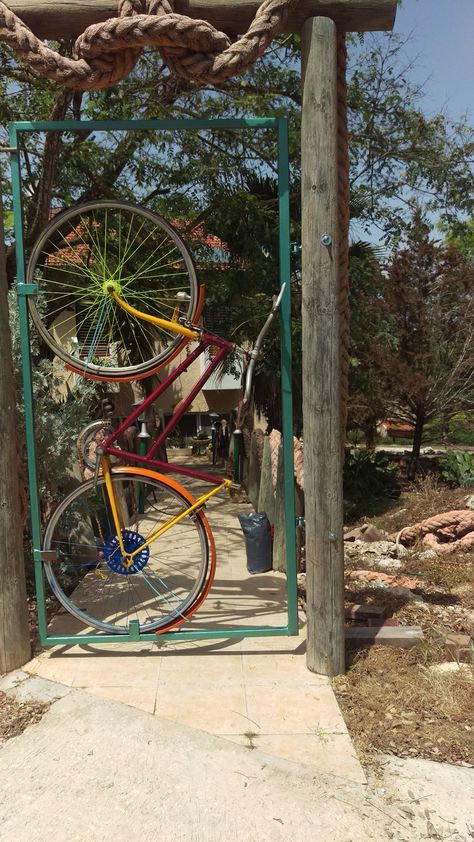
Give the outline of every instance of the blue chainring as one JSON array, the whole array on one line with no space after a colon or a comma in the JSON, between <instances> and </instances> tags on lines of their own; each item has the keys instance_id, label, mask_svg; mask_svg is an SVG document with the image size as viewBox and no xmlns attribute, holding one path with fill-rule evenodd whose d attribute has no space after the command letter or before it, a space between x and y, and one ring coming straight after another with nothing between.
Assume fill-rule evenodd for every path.
<instances>
[{"instance_id":1,"label":"blue chainring","mask_svg":"<svg viewBox=\"0 0 474 842\"><path fill-rule=\"evenodd\" d=\"M104 559L111 570L118 574L128 575L139 572L146 566L150 556L149 546L146 546L134 556L132 565L128 567L124 563L124 558L121 551L117 535L113 535L108 538L104 546ZM122 541L126 554L131 553L138 549L141 545L145 543L145 538L136 532L131 530L122 530L121 535Z\"/></svg>"}]
</instances>

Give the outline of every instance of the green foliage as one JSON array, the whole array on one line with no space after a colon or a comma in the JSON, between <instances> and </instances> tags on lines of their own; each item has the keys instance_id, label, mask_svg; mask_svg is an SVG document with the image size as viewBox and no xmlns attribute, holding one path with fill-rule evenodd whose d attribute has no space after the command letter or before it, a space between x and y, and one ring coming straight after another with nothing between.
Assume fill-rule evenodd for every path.
<instances>
[{"instance_id":1,"label":"green foliage","mask_svg":"<svg viewBox=\"0 0 474 842\"><path fill-rule=\"evenodd\" d=\"M445 226L441 229L446 232L446 241L447 245L453 246L459 250L463 255L468 263L474 265L474 216L467 220L463 219L459 219L453 222L450 227Z\"/></svg>"},{"instance_id":2,"label":"green foliage","mask_svg":"<svg viewBox=\"0 0 474 842\"><path fill-rule=\"evenodd\" d=\"M471 411L460 411L453 414L449 414L448 418L437 416L427 423L425 427L424 442L432 444L444 443L445 444L470 446L474 447L474 413Z\"/></svg>"},{"instance_id":3,"label":"green foliage","mask_svg":"<svg viewBox=\"0 0 474 842\"><path fill-rule=\"evenodd\" d=\"M470 452L454 451L448 451L445 457L440 461L441 473L442 477L449 485L456 486L474 486L474 453Z\"/></svg>"},{"instance_id":4,"label":"green foliage","mask_svg":"<svg viewBox=\"0 0 474 842\"><path fill-rule=\"evenodd\" d=\"M387 245L397 241L409 228L409 219L414 200L423 201L424 209L442 220L448 227L466 215L472 215L474 197L472 191L472 128L464 117L455 123L440 114L428 118L423 109L423 88L410 82L410 71L413 63L407 60L407 44L396 34L367 35L360 46L353 44L348 76L348 96L351 167L351 217L358 219L360 225L375 224Z\"/></svg>"},{"instance_id":5,"label":"green foliage","mask_svg":"<svg viewBox=\"0 0 474 842\"><path fill-rule=\"evenodd\" d=\"M401 490L397 475L397 466L391 462L381 453L375 453L366 450L352 449L347 457L344 465L343 480L343 489L346 518L354 520L364 514L369 514L383 509L389 501L396 499L400 496Z\"/></svg>"},{"instance_id":6,"label":"green foliage","mask_svg":"<svg viewBox=\"0 0 474 842\"><path fill-rule=\"evenodd\" d=\"M381 346L373 362L380 386L390 398L386 417L414 425L413 447L409 468L410 479L415 473L426 422L433 418L452 415L456 412L471 409L473 401L474 365L474 270L456 248L441 246L432 240L432 231L418 208L413 215L412 226L403 246L394 252L385 277L379 304L384 308L391 335L391 341Z\"/></svg>"},{"instance_id":7,"label":"green foliage","mask_svg":"<svg viewBox=\"0 0 474 842\"><path fill-rule=\"evenodd\" d=\"M375 445L377 422L387 414L386 407L387 396L380 379L377 364L381 348L392 342L392 334L390 322L380 305L383 286L383 276L381 262L383 251L361 241L357 241L351 244L349 251L349 275L350 279L349 294L350 328L349 389L348 422L350 427L361 430L365 436L367 446L371 447Z\"/></svg>"},{"instance_id":8,"label":"green foliage","mask_svg":"<svg viewBox=\"0 0 474 842\"><path fill-rule=\"evenodd\" d=\"M74 480L77 435L97 412L103 390L109 386L78 378L73 388L67 386L63 366L43 355L41 345L34 332L31 340L33 393L39 490L43 514L46 515L51 503L58 499ZM24 410L21 383L21 360L19 336L19 320L15 291L11 290L9 294L9 307L13 360L17 381L17 416L22 436L24 428Z\"/></svg>"},{"instance_id":9,"label":"green foliage","mask_svg":"<svg viewBox=\"0 0 474 842\"><path fill-rule=\"evenodd\" d=\"M470 446L474 446L474 412L459 412L454 414L449 420L448 439L451 443L457 444L461 444Z\"/></svg>"},{"instance_id":10,"label":"green foliage","mask_svg":"<svg viewBox=\"0 0 474 842\"><path fill-rule=\"evenodd\" d=\"M26 247L28 251L52 209L103 196L133 200L157 211L177 225L195 254L200 282L206 283L206 318L209 330L234 337L238 343L253 339L268 310L268 301L278 286L276 156L274 131L236 131L132 131L60 133L58 150L51 151L42 132L24 136L21 158L25 186L24 195ZM387 244L397 242L410 227L413 198L421 196L430 213L443 216L447 231L458 233L458 220L472 214L471 173L469 167L470 129L466 122L450 123L442 114L429 119L422 111L422 91L409 83L404 62L407 47L398 37L379 34L349 41L348 98L351 198L351 216L360 230L373 232L374 223ZM63 116L90 120L169 119L196 116L202 118L286 115L289 121L291 239L300 241L300 149L301 83L299 67L299 36L282 37L249 72L217 88L201 87L171 76L155 50L145 51L131 74L114 88L71 96ZM373 439L376 420L385 414L386 393L372 365L382 345L396 341L390 320L380 311L381 255L364 255L360 243L351 257L351 420ZM53 84L26 72L5 46L0 45L0 143L9 144L5 128L9 121L50 119L64 93ZM279 426L279 339L276 331L268 340L256 380L257 407L268 416L271 425ZM295 430L301 431L301 362L300 275L294 274L293 314ZM227 250L225 270L216 264L215 251L206 246L205 236L219 236ZM7 159L0 160L9 228L11 204L8 192ZM9 255L9 280L15 275L14 258Z\"/></svg>"}]
</instances>

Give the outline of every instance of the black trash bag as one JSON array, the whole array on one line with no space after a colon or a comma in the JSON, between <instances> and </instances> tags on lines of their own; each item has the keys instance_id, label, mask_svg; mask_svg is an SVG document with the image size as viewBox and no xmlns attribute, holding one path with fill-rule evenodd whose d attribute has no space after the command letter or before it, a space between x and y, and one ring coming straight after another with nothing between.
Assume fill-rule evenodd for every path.
<instances>
[{"instance_id":1,"label":"black trash bag","mask_svg":"<svg viewBox=\"0 0 474 842\"><path fill-rule=\"evenodd\" d=\"M250 574L254 574L267 572L272 569L272 547L271 526L269 521L265 512L254 512L247 515L242 513L238 515L239 520L245 539L247 562L247 569Z\"/></svg>"}]
</instances>

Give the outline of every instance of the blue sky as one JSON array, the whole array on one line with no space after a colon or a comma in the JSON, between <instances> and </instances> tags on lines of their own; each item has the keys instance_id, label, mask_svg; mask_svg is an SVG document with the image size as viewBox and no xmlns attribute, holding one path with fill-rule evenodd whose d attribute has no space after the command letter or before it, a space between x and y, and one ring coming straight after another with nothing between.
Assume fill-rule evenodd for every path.
<instances>
[{"instance_id":1,"label":"blue sky","mask_svg":"<svg viewBox=\"0 0 474 842\"><path fill-rule=\"evenodd\" d=\"M394 31L404 36L412 35L405 52L409 59L417 59L411 75L413 81L420 83L426 81L426 96L421 105L426 114L439 113L442 109L450 119L456 119L467 112L470 117L470 123L474 122L474 0L403 0L402 6L398 9Z\"/></svg>"}]
</instances>

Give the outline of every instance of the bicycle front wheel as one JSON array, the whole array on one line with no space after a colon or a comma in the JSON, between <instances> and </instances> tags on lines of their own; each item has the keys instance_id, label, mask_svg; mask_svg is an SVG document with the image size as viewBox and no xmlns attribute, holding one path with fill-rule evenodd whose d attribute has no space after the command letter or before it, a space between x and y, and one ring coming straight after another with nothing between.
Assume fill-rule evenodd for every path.
<instances>
[{"instance_id":1,"label":"bicycle front wheel","mask_svg":"<svg viewBox=\"0 0 474 842\"><path fill-rule=\"evenodd\" d=\"M121 553L103 477L85 482L71 493L56 509L47 526L43 549L54 552L56 560L44 562L45 574L54 595L69 612L86 625L108 633L127 634L131 620L138 620L140 632L162 632L181 624L193 614L205 599L214 578L216 559L214 542L207 521L202 512L192 512L148 544L149 538L156 529L180 515L192 505L193 499L188 492L171 479L141 468L117 468L112 470L112 481L122 523L121 538L127 554L137 550L131 565L127 567Z\"/></svg>"},{"instance_id":2,"label":"bicycle front wheel","mask_svg":"<svg viewBox=\"0 0 474 842\"><path fill-rule=\"evenodd\" d=\"M183 344L183 337L154 325L127 312L110 297L110 283L124 301L139 311L168 320L183 316L192 322L198 303L197 281L193 261L180 235L166 220L150 211L121 201L100 200L83 204L57 214L46 227L32 250L27 269L27 282L37 285L37 293L29 298L30 311L35 326L45 341L62 360L80 374L106 380L140 378L156 370Z\"/></svg>"}]
</instances>

